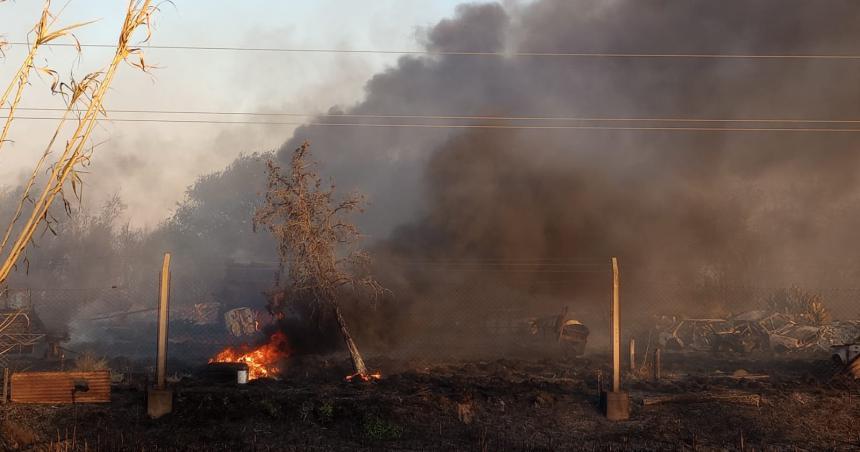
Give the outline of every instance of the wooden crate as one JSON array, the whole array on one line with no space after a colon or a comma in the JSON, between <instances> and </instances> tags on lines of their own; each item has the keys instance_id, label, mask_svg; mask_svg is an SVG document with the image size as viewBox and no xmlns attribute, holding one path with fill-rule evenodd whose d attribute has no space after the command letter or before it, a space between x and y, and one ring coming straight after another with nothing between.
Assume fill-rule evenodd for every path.
<instances>
[{"instance_id":1,"label":"wooden crate","mask_svg":"<svg viewBox=\"0 0 860 452\"><path fill-rule=\"evenodd\" d=\"M43 404L84 403L105 403L110 402L110 374L108 370L86 372L16 372L11 375L11 402L16 403ZM75 391L75 384L87 386L87 391Z\"/></svg>"}]
</instances>

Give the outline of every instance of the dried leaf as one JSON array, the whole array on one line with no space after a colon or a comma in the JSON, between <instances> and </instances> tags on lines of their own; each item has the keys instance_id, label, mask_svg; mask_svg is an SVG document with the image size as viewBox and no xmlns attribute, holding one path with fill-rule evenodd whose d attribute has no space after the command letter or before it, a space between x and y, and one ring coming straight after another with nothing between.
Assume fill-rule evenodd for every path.
<instances>
[{"instance_id":1,"label":"dried leaf","mask_svg":"<svg viewBox=\"0 0 860 452\"><path fill-rule=\"evenodd\" d=\"M129 56L129 38L141 25L147 29L146 41L151 37L151 18L155 9L151 4L151 0L130 0L120 33L115 54L111 62L101 71L88 74L79 82L60 83L52 86L52 90L58 91L66 99L67 107L56 130L31 176L14 217L8 226L0 247L2 253L16 223L23 213L23 207L30 198L30 192L37 175L52 153L52 149L69 115L76 113L78 117L75 128L56 161L48 166L50 173L40 195L33 202L32 208L17 237L0 265L0 285L4 282L27 248L33 244L33 234L41 223L54 234L53 219L48 218L50 208L57 195L61 197L66 213L71 214L71 205L65 197L63 188L67 180L71 178L73 191L77 194L81 193L83 185L76 167L89 165L93 145L87 149L86 145L99 117L104 117L106 112L103 106L104 98L119 66ZM82 23L54 30L49 30L57 18L49 13L50 0L46 0L39 23L33 29L36 38L29 55L10 87L0 100L0 104L5 103L14 86L23 87L26 83L26 77L32 67L33 56L40 45L70 34L75 29L87 24ZM140 69L145 70L149 68L143 61L142 55L138 54ZM11 123L12 117L11 113L6 124ZM81 110L76 110L80 102Z\"/></svg>"}]
</instances>

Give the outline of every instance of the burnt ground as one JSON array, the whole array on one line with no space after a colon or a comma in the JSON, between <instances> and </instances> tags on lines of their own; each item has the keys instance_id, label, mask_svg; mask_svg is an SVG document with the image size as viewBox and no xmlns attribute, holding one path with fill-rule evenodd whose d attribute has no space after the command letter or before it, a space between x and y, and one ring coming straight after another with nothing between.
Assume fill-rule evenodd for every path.
<instances>
[{"instance_id":1,"label":"burnt ground","mask_svg":"<svg viewBox=\"0 0 860 452\"><path fill-rule=\"evenodd\" d=\"M256 380L244 387L185 379L175 385L174 413L157 420L147 418L143 384L114 387L111 404L70 406L30 406L10 404L1 407L2 447L8 450L199 451L286 450L647 450L860 450L860 386L846 379L826 379L828 365L816 360L761 361L666 357L665 381L631 380L624 382L634 400L630 421L609 422L599 413L596 374L605 356L565 362L551 359L456 362L445 365L376 359L369 362L387 373L383 380L366 384L344 383L345 360L293 363L282 381ZM760 406L721 402L690 402L642 406L642 398L658 395L704 396L724 393L761 395ZM728 376L739 369L768 378L732 378Z\"/></svg>"}]
</instances>

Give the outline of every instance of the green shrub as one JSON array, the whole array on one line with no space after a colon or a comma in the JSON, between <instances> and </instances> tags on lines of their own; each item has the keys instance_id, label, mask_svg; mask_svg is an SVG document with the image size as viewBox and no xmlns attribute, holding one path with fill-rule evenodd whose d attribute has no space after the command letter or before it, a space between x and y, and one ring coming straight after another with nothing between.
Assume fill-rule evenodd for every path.
<instances>
[{"instance_id":1,"label":"green shrub","mask_svg":"<svg viewBox=\"0 0 860 452\"><path fill-rule=\"evenodd\" d=\"M327 423L332 421L334 416L334 404L330 401L325 401L318 409L319 418L323 422Z\"/></svg>"},{"instance_id":2,"label":"green shrub","mask_svg":"<svg viewBox=\"0 0 860 452\"><path fill-rule=\"evenodd\" d=\"M390 421L381 418L377 416L369 416L365 418L364 425L364 434L370 439L376 441L384 441L398 439L403 435L403 428L399 425Z\"/></svg>"}]
</instances>

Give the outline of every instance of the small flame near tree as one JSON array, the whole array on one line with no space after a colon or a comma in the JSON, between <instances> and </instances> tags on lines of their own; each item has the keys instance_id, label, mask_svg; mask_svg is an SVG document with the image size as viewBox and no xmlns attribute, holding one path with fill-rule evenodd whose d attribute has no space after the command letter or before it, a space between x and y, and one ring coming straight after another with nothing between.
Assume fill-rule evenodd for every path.
<instances>
[{"instance_id":1,"label":"small flame near tree","mask_svg":"<svg viewBox=\"0 0 860 452\"><path fill-rule=\"evenodd\" d=\"M356 373L345 377L345 382L369 382L383 379L380 372L374 372L372 373L363 374L361 373Z\"/></svg>"},{"instance_id":2,"label":"small flame near tree","mask_svg":"<svg viewBox=\"0 0 860 452\"><path fill-rule=\"evenodd\" d=\"M287 335L279 331L272 335L266 343L255 348L246 345L237 347L229 347L220 352L208 362L245 363L248 367L248 380L263 378L277 378L280 373L279 363L291 355Z\"/></svg>"}]
</instances>

